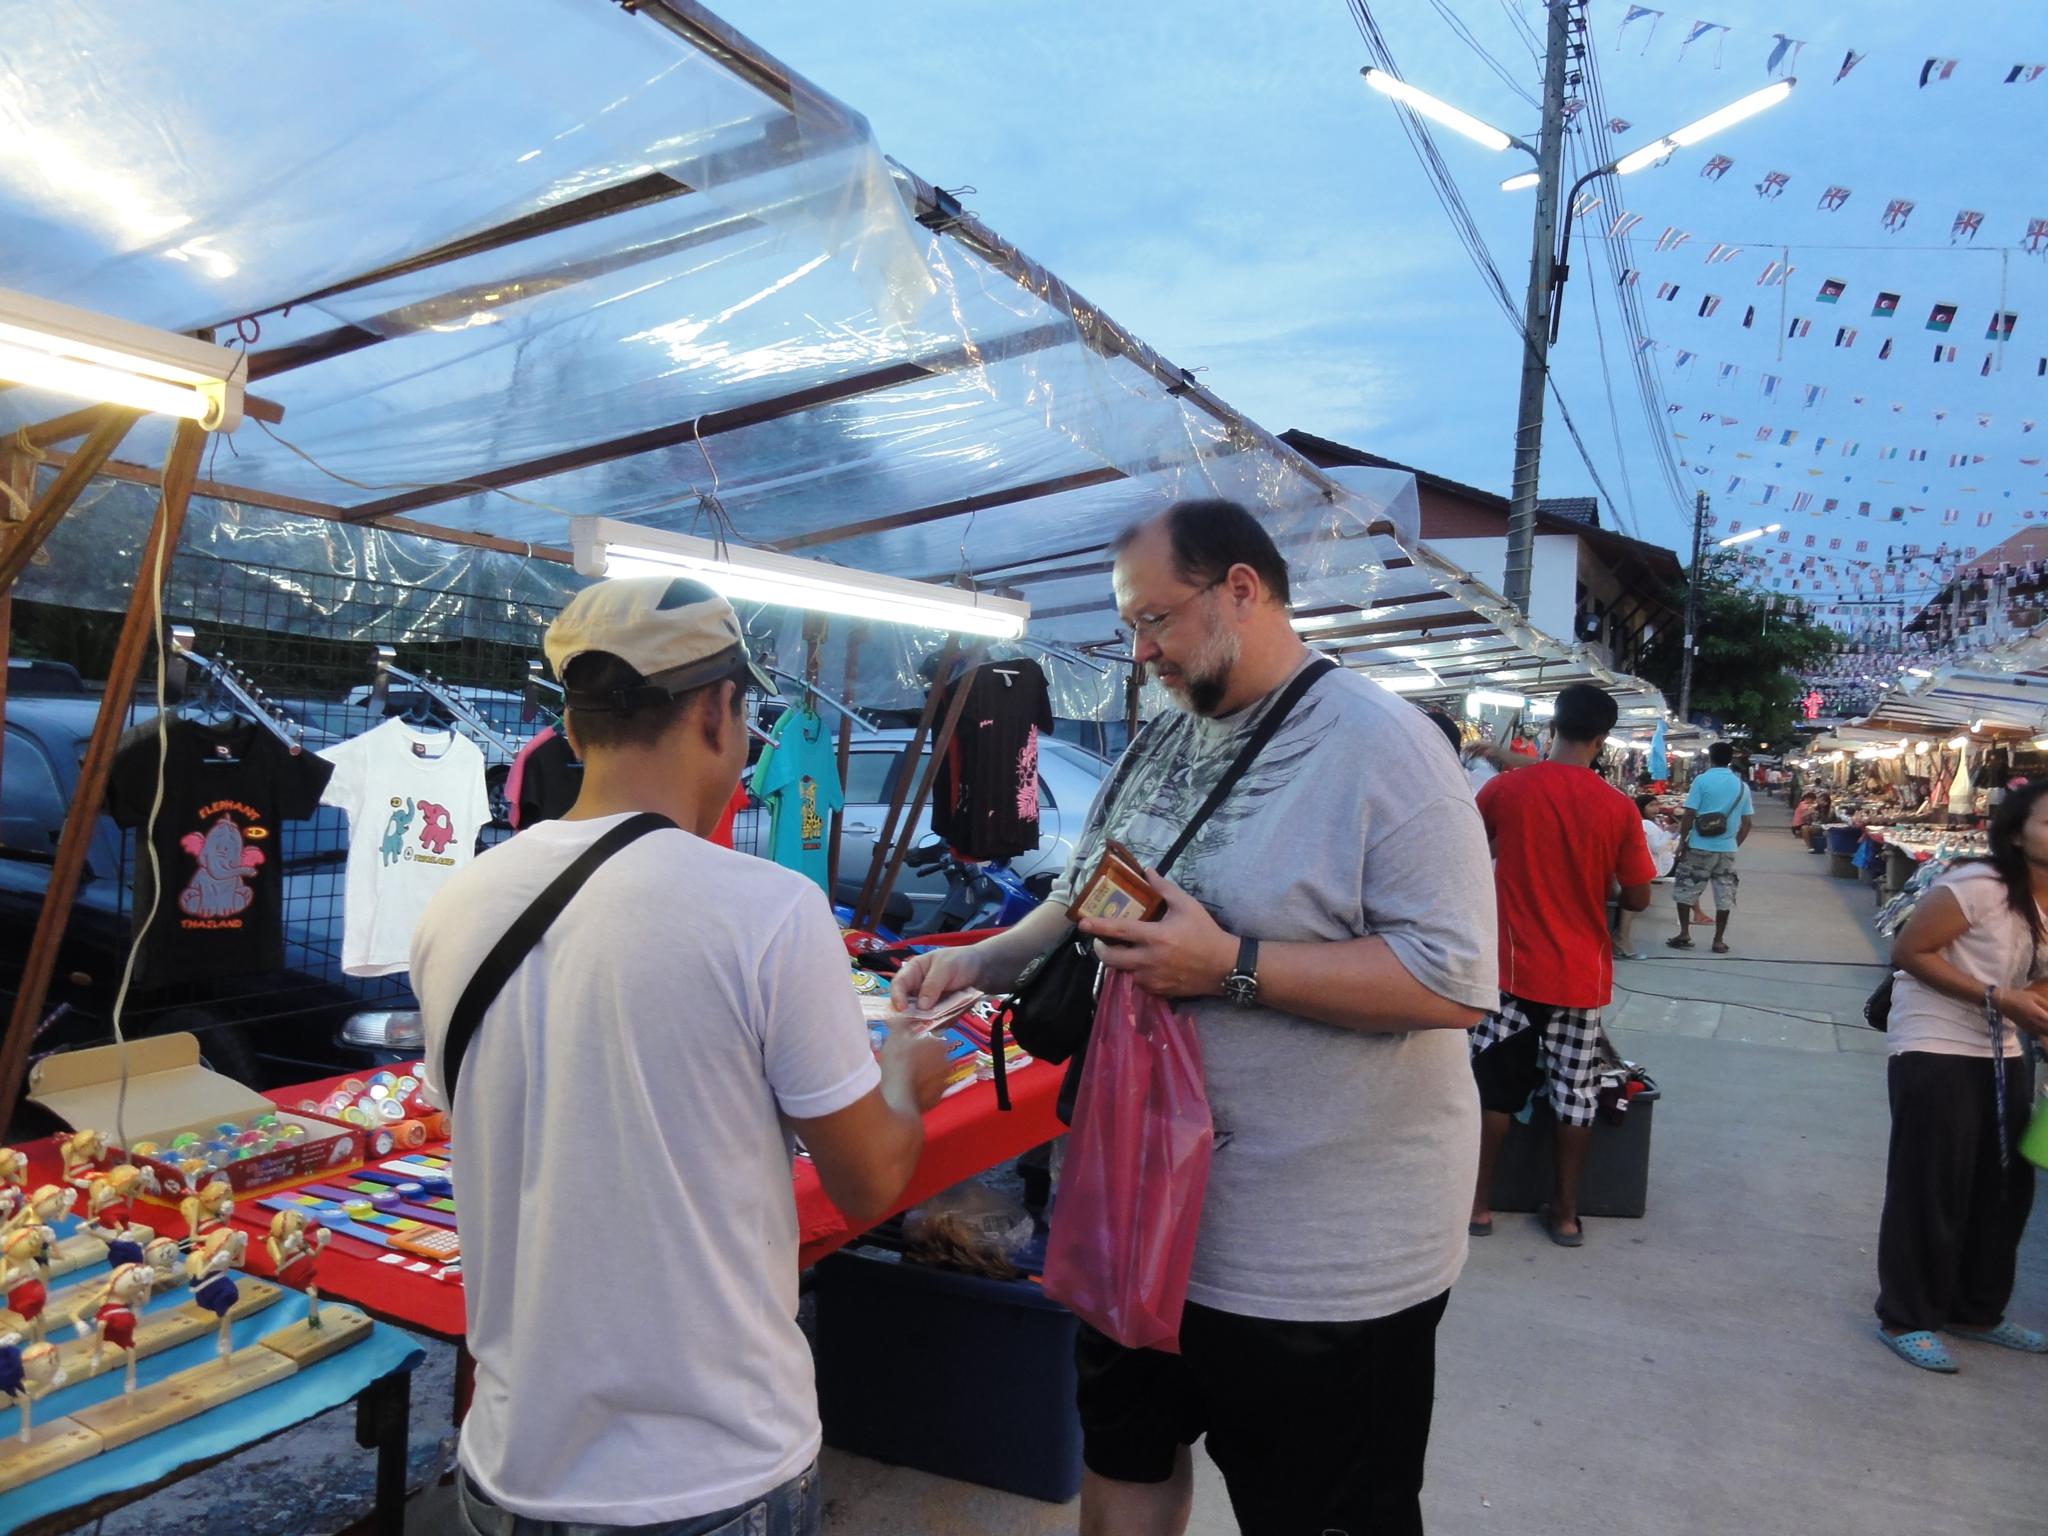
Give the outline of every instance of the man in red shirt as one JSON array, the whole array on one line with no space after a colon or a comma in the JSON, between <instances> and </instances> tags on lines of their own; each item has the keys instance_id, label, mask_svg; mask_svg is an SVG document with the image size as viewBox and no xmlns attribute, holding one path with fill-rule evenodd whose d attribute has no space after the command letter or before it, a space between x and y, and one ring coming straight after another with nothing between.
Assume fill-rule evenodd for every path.
<instances>
[{"instance_id":1,"label":"man in red shirt","mask_svg":"<svg viewBox=\"0 0 2048 1536\"><path fill-rule=\"evenodd\" d=\"M1513 1115L1545 1088L1558 1123L1556 1195L1541 1217L1553 1241L1572 1248L1583 1244L1576 1194L1595 1115L1601 1008L1612 998L1612 952L1605 909L1610 892L1618 884L1623 909L1646 909L1655 872L1635 805L1592 770L1619 715L1612 697L1583 683L1558 695L1547 759L1487 783L1476 798L1494 853L1499 919L1501 1007L1478 1024L1470 1040L1482 1109L1482 1141L1470 1233L1479 1237L1492 1232L1490 1195L1496 1159Z\"/></svg>"}]
</instances>

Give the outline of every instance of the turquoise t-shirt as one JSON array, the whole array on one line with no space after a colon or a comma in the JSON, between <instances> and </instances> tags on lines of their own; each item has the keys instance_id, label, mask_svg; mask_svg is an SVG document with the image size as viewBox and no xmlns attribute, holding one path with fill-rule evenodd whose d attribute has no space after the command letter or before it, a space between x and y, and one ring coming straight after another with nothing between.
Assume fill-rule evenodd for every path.
<instances>
[{"instance_id":1,"label":"turquoise t-shirt","mask_svg":"<svg viewBox=\"0 0 2048 1536\"><path fill-rule=\"evenodd\" d=\"M750 781L751 792L770 808L772 824L767 853L775 862L812 880L829 896L828 836L830 815L845 804L837 772L836 741L818 714L793 707L778 720Z\"/></svg>"},{"instance_id":2,"label":"turquoise t-shirt","mask_svg":"<svg viewBox=\"0 0 2048 1536\"><path fill-rule=\"evenodd\" d=\"M1714 767L1700 774L1692 783L1684 805L1698 816L1710 812L1721 812L1728 816L1727 830L1721 837L1706 837L1695 827L1688 839L1690 848L1703 853L1733 853L1737 851L1737 835L1742 817L1753 815L1754 805L1749 787L1730 768Z\"/></svg>"}]
</instances>

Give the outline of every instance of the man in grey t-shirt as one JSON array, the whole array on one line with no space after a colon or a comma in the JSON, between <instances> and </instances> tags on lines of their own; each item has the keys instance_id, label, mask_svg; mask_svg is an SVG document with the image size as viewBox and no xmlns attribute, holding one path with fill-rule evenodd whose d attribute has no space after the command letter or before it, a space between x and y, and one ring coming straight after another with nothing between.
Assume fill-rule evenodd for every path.
<instances>
[{"instance_id":1,"label":"man in grey t-shirt","mask_svg":"<svg viewBox=\"0 0 2048 1536\"><path fill-rule=\"evenodd\" d=\"M1085 1328L1078 1351L1084 1446L1083 1533L1174 1536L1186 1526L1193 1491L1188 1446L1204 1435L1247 1529L1420 1532L1419 1498L1433 1396L1435 1328L1461 1264L1479 1117L1464 1033L1497 1000L1494 913L1486 837L1458 766L1413 707L1352 673L1320 676L1159 886L1170 906L1156 924L1090 923L1105 962L1182 1006L1198 1028L1216 1137L1178 1355L1124 1348ZM1146 728L1092 810L1063 885L1026 922L995 940L914 960L898 981L899 994L929 1001L964 984L1000 991L1064 932L1063 909L1111 835L1154 864L1203 802L1280 692L1312 658L1290 627L1287 567L1272 540L1246 510L1228 502L1185 503L1117 540L1114 583L1137 655L1180 707Z\"/></svg>"}]
</instances>

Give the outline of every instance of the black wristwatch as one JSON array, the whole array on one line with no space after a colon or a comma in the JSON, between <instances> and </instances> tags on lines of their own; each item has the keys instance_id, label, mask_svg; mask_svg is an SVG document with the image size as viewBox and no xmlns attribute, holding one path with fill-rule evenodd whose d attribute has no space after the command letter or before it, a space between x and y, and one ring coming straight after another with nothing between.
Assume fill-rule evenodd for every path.
<instances>
[{"instance_id":1,"label":"black wristwatch","mask_svg":"<svg viewBox=\"0 0 2048 1536\"><path fill-rule=\"evenodd\" d=\"M1235 968L1223 979L1222 988L1224 996L1239 1007L1252 1007L1258 1003L1259 983L1257 974L1258 942L1255 938L1241 938Z\"/></svg>"}]
</instances>

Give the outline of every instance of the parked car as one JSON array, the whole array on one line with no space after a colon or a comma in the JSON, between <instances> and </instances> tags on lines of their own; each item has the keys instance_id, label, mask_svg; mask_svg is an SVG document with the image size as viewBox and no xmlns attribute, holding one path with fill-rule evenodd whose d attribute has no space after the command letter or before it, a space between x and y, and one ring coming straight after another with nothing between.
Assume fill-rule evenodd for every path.
<instances>
[{"instance_id":1,"label":"parked car","mask_svg":"<svg viewBox=\"0 0 2048 1536\"><path fill-rule=\"evenodd\" d=\"M363 980L341 974L342 887L347 831L344 813L324 806L312 820L286 824L279 848L284 878L285 967L282 971L230 976L132 1000L123 1025L132 1034L194 1030L211 1067L254 1087L273 1086L372 1066L379 1058L341 1042L342 1027L354 1014L413 1007L402 980ZM82 755L101 701L88 695L8 698L0 769L0 1002L11 1007L43 900L63 822L77 785ZM36 1054L109 1040L114 1000L131 943L131 891L135 837L101 815L94 829L45 1008L46 1024L34 1047ZM153 709L137 707L137 723L153 718Z\"/></svg>"},{"instance_id":2,"label":"parked car","mask_svg":"<svg viewBox=\"0 0 2048 1536\"><path fill-rule=\"evenodd\" d=\"M931 756L928 746L910 763L911 729L888 729L853 735L845 781L836 902L849 907L858 896L898 784L907 776L906 803ZM1064 870L1088 809L1111 765L1104 759L1069 742L1041 735L1039 744L1040 838L1037 850L1010 861L1012 869L1041 895ZM948 891L940 871L915 872L906 865L896 882L895 891L909 900L909 922L923 929ZM769 815L765 808L753 803L735 819L734 846L744 852L766 852ZM933 837L928 806L918 819L912 849Z\"/></svg>"}]
</instances>

